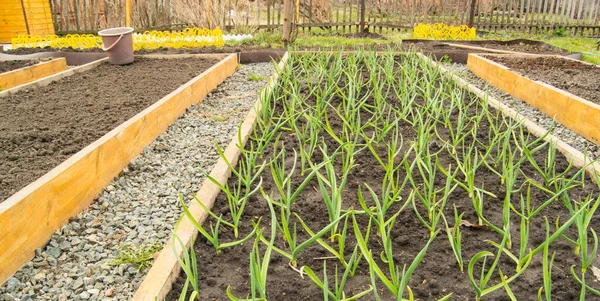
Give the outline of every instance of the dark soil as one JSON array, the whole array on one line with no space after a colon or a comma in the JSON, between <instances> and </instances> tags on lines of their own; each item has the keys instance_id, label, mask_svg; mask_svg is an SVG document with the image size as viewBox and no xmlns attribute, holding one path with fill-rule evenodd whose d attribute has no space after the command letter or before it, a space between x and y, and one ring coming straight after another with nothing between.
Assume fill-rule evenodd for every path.
<instances>
[{"instance_id":1,"label":"dark soil","mask_svg":"<svg viewBox=\"0 0 600 301\"><path fill-rule=\"evenodd\" d=\"M16 60L14 61L0 61L0 73L2 73L34 65L40 62L37 60Z\"/></svg>"},{"instance_id":2,"label":"dark soil","mask_svg":"<svg viewBox=\"0 0 600 301\"><path fill-rule=\"evenodd\" d=\"M47 86L28 90L4 97L0 97L0 176L0 202L35 180L114 128L149 106L216 63L216 60L194 59L178 59L166 60L137 58L134 63L124 66L116 66L106 63L86 72L75 74Z\"/></svg>"},{"instance_id":3,"label":"dark soil","mask_svg":"<svg viewBox=\"0 0 600 301\"><path fill-rule=\"evenodd\" d=\"M451 300L475 300L475 292L470 284L467 272L468 261L478 252L486 250L495 254L497 250L484 240L498 241L498 234L487 228L463 227L462 249L465 262L465 273L460 272L444 231L432 242L423 261L411 278L409 285L418 300L436 300L452 292ZM214 249L200 234L194 246L197 256L201 300L227 300L226 289L230 285L234 295L243 298L249 293L250 281L248 267L252 241L216 254ZM303 278L288 266L288 260L274 251L269 266L267 285L269 300L323 300L323 292L307 277ZM408 265L427 242L429 234L409 206L399 216L391 233L396 265ZM354 156L357 166L352 171L343 195L344 208L360 208L357 198L357 190L360 186L364 194L366 183L380 196L382 189L383 170L372 154L367 150ZM574 247L564 239L559 239L549 248L556 253L552 277L553 281L553 295L556 300L577 300L580 287L570 274L571 265L579 265L579 258L573 253ZM315 233L329 223L317 180L313 179L293 205L293 209ZM506 189L497 176L484 167L477 171L477 186L498 195L499 199L486 198L484 214L494 225L502 225L502 202ZM537 300L537 291L542 285L541 254L537 254L527 271L510 285L518 300ZM265 199L259 194L250 199L243 217L240 238L252 231L251 222L262 218L261 225L265 228L264 235L270 236L270 214ZM544 215L552 221L560 217L561 224L570 216L560 200L545 209L532 220L529 241L533 248L545 240ZM451 227L453 223L453 205L460 212L465 212L463 219L473 223L477 221L471 199L464 190L458 188L452 193L444 212ZM322 280L323 274L323 259L332 254L315 244L302 251L298 260L298 266L310 266ZM349 278L346 288L347 297L367 289L370 284L368 265L362 260L354 277ZM290 131L282 130L280 143L286 148L286 166L290 167L293 163L293 150L299 150L298 140ZM382 252L381 238L374 234L372 226L369 245L379 266L387 273L387 265L380 260L378 255ZM224 195L220 193L213 209L214 213L230 220L228 202ZM277 196L277 190L268 168L262 175L262 189L268 194ZM512 252L519 252L519 218L513 214L511 222L513 242ZM586 180L586 189L575 188L569 192L574 199L590 193L597 195L596 185ZM402 124L402 135L406 146L416 138L415 128L409 124ZM166 300L177 300L185 282L185 276L180 276ZM533 187L532 192L532 206L538 206L550 196L544 192ZM229 228L221 224L219 238L221 242L236 240ZM500 268L506 274L513 275L515 266L508 258L502 257ZM486 141L490 125L485 117L477 131L478 137ZM348 229L349 238L346 244L346 257L348 260L355 244L351 223ZM329 257L326 261L331 286L336 267L340 262ZM485 296L482 300L510 300L501 289L492 294ZM540 178L529 163L521 166L522 172L540 182ZM439 157L441 165L446 166L455 162L447 152L440 152ZM382 300L395 300L379 281L377 285ZM558 154L556 161L558 171L564 171L568 164L565 158ZM334 149L338 145L329 135L321 133L328 149ZM341 128L341 120L332 112L328 119L336 130ZM297 168L292 178L294 182L293 189L304 179ZM536 162L545 162L546 148L534 154ZM298 242L302 242L309 237L298 223ZM367 218L359 215L358 222L364 234L367 227ZM442 187L446 177L438 173L436 177L436 189ZM268 162L273 155L272 144L264 154L264 161ZM433 139L429 147L433 150L440 150L440 140ZM368 120L373 114L362 110L360 120ZM599 229L600 223L599 219L592 219L590 228ZM277 247L287 249L282 239L278 237L275 242ZM519 195L513 195L511 200L518 210ZM476 108L472 105L467 112L470 117L476 115ZM386 151L383 147L377 151L381 157L386 158ZM440 134L448 139L448 131L439 127ZM465 93L465 103L477 98ZM411 189L406 187L401 195L406 199ZM314 155L313 162L321 162L323 155ZM308 97L306 88L301 88L301 97ZM230 187L238 183L234 176L229 181ZM398 203L389 210L393 213L400 209ZM574 238L575 230L569 229L566 234ZM209 219L205 224L207 228L216 221ZM519 187L524 182L521 176L515 187ZM359 300L376 300L370 295ZM417 187L422 185L421 177L417 177ZM390 97L387 101L392 104L397 100ZM338 103L334 100L331 107L337 107ZM282 111L282 105L277 105L276 110ZM337 243L329 243L336 249ZM497 273L493 279L498 283ZM588 301L594 297L588 294ZM339 83L340 87L344 88L344 83Z\"/></svg>"},{"instance_id":4,"label":"dark soil","mask_svg":"<svg viewBox=\"0 0 600 301\"><path fill-rule=\"evenodd\" d=\"M566 91L590 101L600 104L600 68L595 66L566 59L562 59L553 57L525 58L509 58L487 57L510 68L516 72L528 78L546 83L558 88Z\"/></svg>"},{"instance_id":5,"label":"dark soil","mask_svg":"<svg viewBox=\"0 0 600 301\"><path fill-rule=\"evenodd\" d=\"M458 42L455 44L463 44L473 46L489 48L493 49L519 52L541 54L567 54L570 52L568 51L545 43L537 44L518 43L512 44L495 42L483 43Z\"/></svg>"},{"instance_id":6,"label":"dark soil","mask_svg":"<svg viewBox=\"0 0 600 301\"><path fill-rule=\"evenodd\" d=\"M412 47L420 51L426 52L450 50L451 51L459 51L467 53L475 52L480 53L484 53L487 51L482 51L449 46L443 45L443 43L463 44L471 46L482 47L499 50L503 50L539 54L568 54L569 52L565 50L545 44L538 44L540 45L522 43L512 44L505 44L497 42L481 43L475 43L467 41L454 41L450 40L446 41L427 41L429 40L417 41L407 41L402 44L403 48L408 49Z\"/></svg>"}]
</instances>

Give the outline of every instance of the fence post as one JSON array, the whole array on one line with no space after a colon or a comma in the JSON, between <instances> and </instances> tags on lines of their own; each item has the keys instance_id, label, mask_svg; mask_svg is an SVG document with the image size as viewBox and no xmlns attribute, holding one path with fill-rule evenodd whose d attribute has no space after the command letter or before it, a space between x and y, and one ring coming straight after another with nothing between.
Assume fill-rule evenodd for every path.
<instances>
[{"instance_id":1,"label":"fence post","mask_svg":"<svg viewBox=\"0 0 600 301\"><path fill-rule=\"evenodd\" d=\"M286 46L291 42L292 20L292 12L293 14L292 5L292 0L284 0L284 12L283 29L282 38Z\"/></svg>"},{"instance_id":2,"label":"fence post","mask_svg":"<svg viewBox=\"0 0 600 301\"><path fill-rule=\"evenodd\" d=\"M126 24L127 27L131 27L131 23L130 6L130 0L127 0L125 1L126 5Z\"/></svg>"},{"instance_id":3,"label":"fence post","mask_svg":"<svg viewBox=\"0 0 600 301\"><path fill-rule=\"evenodd\" d=\"M477 0L472 0L471 3L470 14L468 24L469 27L473 27L474 20L475 14L475 9L477 4Z\"/></svg>"},{"instance_id":4,"label":"fence post","mask_svg":"<svg viewBox=\"0 0 600 301\"><path fill-rule=\"evenodd\" d=\"M361 9L360 14L360 31L361 33L365 32L365 0L361 0L360 9Z\"/></svg>"}]
</instances>

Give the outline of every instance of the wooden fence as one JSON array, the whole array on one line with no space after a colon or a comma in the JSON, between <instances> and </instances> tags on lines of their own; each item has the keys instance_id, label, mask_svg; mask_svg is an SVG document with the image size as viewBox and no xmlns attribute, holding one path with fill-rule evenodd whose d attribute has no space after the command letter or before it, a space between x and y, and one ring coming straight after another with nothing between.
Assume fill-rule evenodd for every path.
<instances>
[{"instance_id":1,"label":"wooden fence","mask_svg":"<svg viewBox=\"0 0 600 301\"><path fill-rule=\"evenodd\" d=\"M361 27L361 13L364 12L364 26L368 31L411 29L415 24L441 22L454 25L472 24L480 30L496 31L500 30L538 32L549 32L560 28L570 34L592 36L600 35L599 13L600 9L600 0L293 0L296 24L302 31L312 28L336 29L343 31L359 31ZM94 32L100 29L125 25L125 0L51 0L56 33L71 33ZM262 28L272 29L281 27L283 23L283 0L210 0L213 6L220 8L219 26L223 28L246 31ZM136 29L171 29L184 26L192 21L175 18L178 8L172 0L130 0L132 24ZM186 0L190 1L207 1L205 0Z\"/></svg>"}]
</instances>

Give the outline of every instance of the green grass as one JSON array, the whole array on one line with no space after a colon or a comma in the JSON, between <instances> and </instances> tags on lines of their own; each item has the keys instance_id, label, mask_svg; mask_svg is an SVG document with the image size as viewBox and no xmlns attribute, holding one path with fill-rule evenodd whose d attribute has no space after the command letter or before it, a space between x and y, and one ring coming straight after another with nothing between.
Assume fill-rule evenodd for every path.
<instances>
[{"instance_id":1,"label":"green grass","mask_svg":"<svg viewBox=\"0 0 600 301\"><path fill-rule=\"evenodd\" d=\"M160 251L163 247L161 243L157 241L154 241L147 244L134 245L132 244L124 244L120 246L116 255L108 261L109 266L110 265L132 264L138 266L138 272L147 268L150 266L153 260L153 256L155 253Z\"/></svg>"},{"instance_id":2,"label":"green grass","mask_svg":"<svg viewBox=\"0 0 600 301\"><path fill-rule=\"evenodd\" d=\"M570 37L558 37L554 38L541 39L546 43L562 48L575 52L582 52L584 55L583 60L597 65L600 64L600 51L597 50L597 40L592 38Z\"/></svg>"},{"instance_id":3,"label":"green grass","mask_svg":"<svg viewBox=\"0 0 600 301\"><path fill-rule=\"evenodd\" d=\"M249 76L248 80L251 81L261 81L265 80L265 77L260 75L258 75L254 73L253 73Z\"/></svg>"}]
</instances>

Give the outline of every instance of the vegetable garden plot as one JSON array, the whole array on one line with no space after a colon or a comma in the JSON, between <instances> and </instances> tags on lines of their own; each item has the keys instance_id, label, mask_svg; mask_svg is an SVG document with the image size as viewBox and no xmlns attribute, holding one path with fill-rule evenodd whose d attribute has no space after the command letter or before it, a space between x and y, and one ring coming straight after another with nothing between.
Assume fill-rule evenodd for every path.
<instances>
[{"instance_id":1,"label":"vegetable garden plot","mask_svg":"<svg viewBox=\"0 0 600 301\"><path fill-rule=\"evenodd\" d=\"M157 101L162 97L215 64L217 60L195 59L169 60L138 58L134 64L122 67L112 65L105 63L89 71L68 77L44 87L37 88L0 98L0 104L3 109L0 115L2 132L0 138L1 144L0 151L4 158L0 164L1 183L0 194L0 202L4 200L14 193L112 129Z\"/></svg>"},{"instance_id":2,"label":"vegetable garden plot","mask_svg":"<svg viewBox=\"0 0 600 301\"><path fill-rule=\"evenodd\" d=\"M569 92L582 98L600 104L600 87L598 87L598 79L600 76L600 69L596 66L582 62L556 57L545 57L490 57L490 59L510 68L514 71L531 79L540 81Z\"/></svg>"},{"instance_id":3,"label":"vegetable garden plot","mask_svg":"<svg viewBox=\"0 0 600 301\"><path fill-rule=\"evenodd\" d=\"M224 56L193 56L182 59L176 56L161 56L159 60L139 57L138 63L122 67L108 65L102 60L71 69L29 84L0 93L0 102L7 110L0 111L0 153L2 157L0 168L1 194L10 195L0 206L0 282L4 281L31 258L35 250L43 246L55 230L86 207L122 169L191 105L198 102L237 68L237 56L233 53L217 63L216 59ZM11 196L9 191L19 185L28 185ZM44 175L36 179L36 174ZM163 89L176 89L170 92Z\"/></svg>"},{"instance_id":4,"label":"vegetable garden plot","mask_svg":"<svg viewBox=\"0 0 600 301\"><path fill-rule=\"evenodd\" d=\"M492 85L538 109L557 121L589 140L597 144L600 144L600 133L598 129L600 125L600 105L594 91L598 90L595 79L599 68L591 64L554 56L538 56L532 55L510 56L495 54L478 55L470 53L467 67L475 74Z\"/></svg>"},{"instance_id":5,"label":"vegetable garden plot","mask_svg":"<svg viewBox=\"0 0 600 301\"><path fill-rule=\"evenodd\" d=\"M363 300L466 298L536 300L541 299L572 300L580 296L593 298L595 292L581 284L595 285L591 271L596 255L598 221L591 218L600 202L597 185L591 182L582 169L576 169L550 145L493 109L484 101L471 95L413 54L400 57L360 53L346 56L317 54L291 57L271 97L261 99L262 112L259 116L256 131L242 152L242 160L212 209L209 221L198 227L201 233L191 253L182 260L187 277L180 277L169 299L178 299L181 291L198 290L201 299L245 298L279 300L340 300L354 296Z\"/></svg>"}]
</instances>

